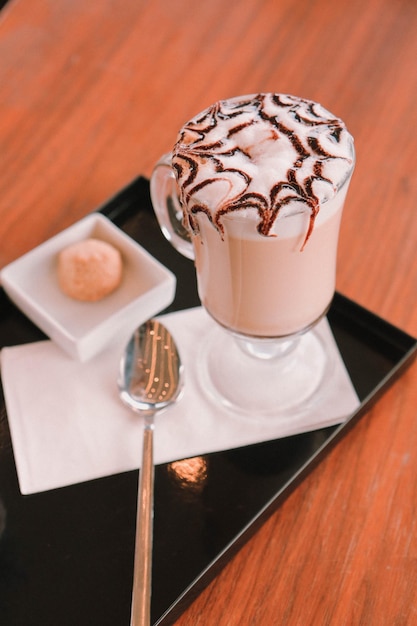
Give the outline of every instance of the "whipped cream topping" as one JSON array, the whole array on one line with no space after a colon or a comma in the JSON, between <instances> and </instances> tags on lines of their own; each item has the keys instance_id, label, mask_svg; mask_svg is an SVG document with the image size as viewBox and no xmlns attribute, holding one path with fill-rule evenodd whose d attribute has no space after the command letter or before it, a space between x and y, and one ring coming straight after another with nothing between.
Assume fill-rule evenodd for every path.
<instances>
[{"instance_id":1,"label":"whipped cream topping","mask_svg":"<svg viewBox=\"0 0 417 626\"><path fill-rule=\"evenodd\" d=\"M173 150L172 161L179 188L180 198L188 225L194 232L198 231L196 215L204 213L219 231L223 232L222 218L226 215L238 214L255 220L257 230L262 235L269 236L277 219L291 214L309 211L310 220L305 242L313 230L315 219L322 204L332 199L350 176L354 165L353 139L342 121L315 102L290 95L269 93L245 96L217 102L185 124L180 132Z\"/></svg>"}]
</instances>

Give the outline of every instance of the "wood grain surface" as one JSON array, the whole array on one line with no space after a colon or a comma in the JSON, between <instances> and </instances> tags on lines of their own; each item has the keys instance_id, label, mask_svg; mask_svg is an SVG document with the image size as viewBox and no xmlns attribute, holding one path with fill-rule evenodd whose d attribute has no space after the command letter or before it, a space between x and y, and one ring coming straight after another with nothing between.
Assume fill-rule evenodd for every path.
<instances>
[{"instance_id":1,"label":"wood grain surface","mask_svg":"<svg viewBox=\"0 0 417 626\"><path fill-rule=\"evenodd\" d=\"M346 206L339 247L338 290L413 335L417 335L417 9L416 0L281 0L95 0L11 0L0 13L0 268L98 206L137 174L149 175L158 156L171 148L181 123L219 98L261 91L287 92L316 100L345 120L356 141L357 163ZM179 619L177 625L403 626L417 624L417 365L413 365L309 476Z\"/></svg>"}]
</instances>

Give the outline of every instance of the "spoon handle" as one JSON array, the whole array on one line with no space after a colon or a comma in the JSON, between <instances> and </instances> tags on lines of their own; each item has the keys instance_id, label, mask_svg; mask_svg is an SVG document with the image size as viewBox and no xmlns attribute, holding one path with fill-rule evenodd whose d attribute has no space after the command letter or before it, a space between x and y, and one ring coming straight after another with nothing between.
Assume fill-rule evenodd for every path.
<instances>
[{"instance_id":1,"label":"spoon handle","mask_svg":"<svg viewBox=\"0 0 417 626\"><path fill-rule=\"evenodd\" d=\"M151 582L153 526L153 502L154 480L153 445L153 422L147 418L143 433L143 444L142 465L139 475L138 502L136 528L133 586L131 616L131 626L149 626L150 620Z\"/></svg>"}]
</instances>

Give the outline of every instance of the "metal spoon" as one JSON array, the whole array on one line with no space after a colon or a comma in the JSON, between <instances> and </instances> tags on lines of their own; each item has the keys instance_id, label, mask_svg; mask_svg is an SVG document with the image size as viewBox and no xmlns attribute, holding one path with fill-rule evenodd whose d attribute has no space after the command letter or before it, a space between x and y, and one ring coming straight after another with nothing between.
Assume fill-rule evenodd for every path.
<instances>
[{"instance_id":1,"label":"metal spoon","mask_svg":"<svg viewBox=\"0 0 417 626\"><path fill-rule=\"evenodd\" d=\"M136 330L127 345L121 361L118 384L120 396L123 402L135 411L144 416L142 467L139 476L138 499L131 618L131 626L144 626L150 624L151 570L152 560L154 467L153 458L154 413L164 409L178 398L182 387L182 367L177 348L169 331L157 320L149 320Z\"/></svg>"}]
</instances>

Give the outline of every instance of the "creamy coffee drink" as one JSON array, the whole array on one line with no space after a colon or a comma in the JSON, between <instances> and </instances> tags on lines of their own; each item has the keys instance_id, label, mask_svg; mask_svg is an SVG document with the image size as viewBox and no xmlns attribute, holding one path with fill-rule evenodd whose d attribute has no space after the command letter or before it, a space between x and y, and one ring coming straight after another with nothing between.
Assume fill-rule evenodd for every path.
<instances>
[{"instance_id":1,"label":"creamy coffee drink","mask_svg":"<svg viewBox=\"0 0 417 626\"><path fill-rule=\"evenodd\" d=\"M342 121L315 102L283 94L258 94L217 102L183 126L172 153L172 163L176 176L185 224L192 236L201 302L217 322L236 332L257 337L281 337L304 330L313 324L326 312L334 294L337 245L342 208L354 163L353 140Z\"/></svg>"}]
</instances>

